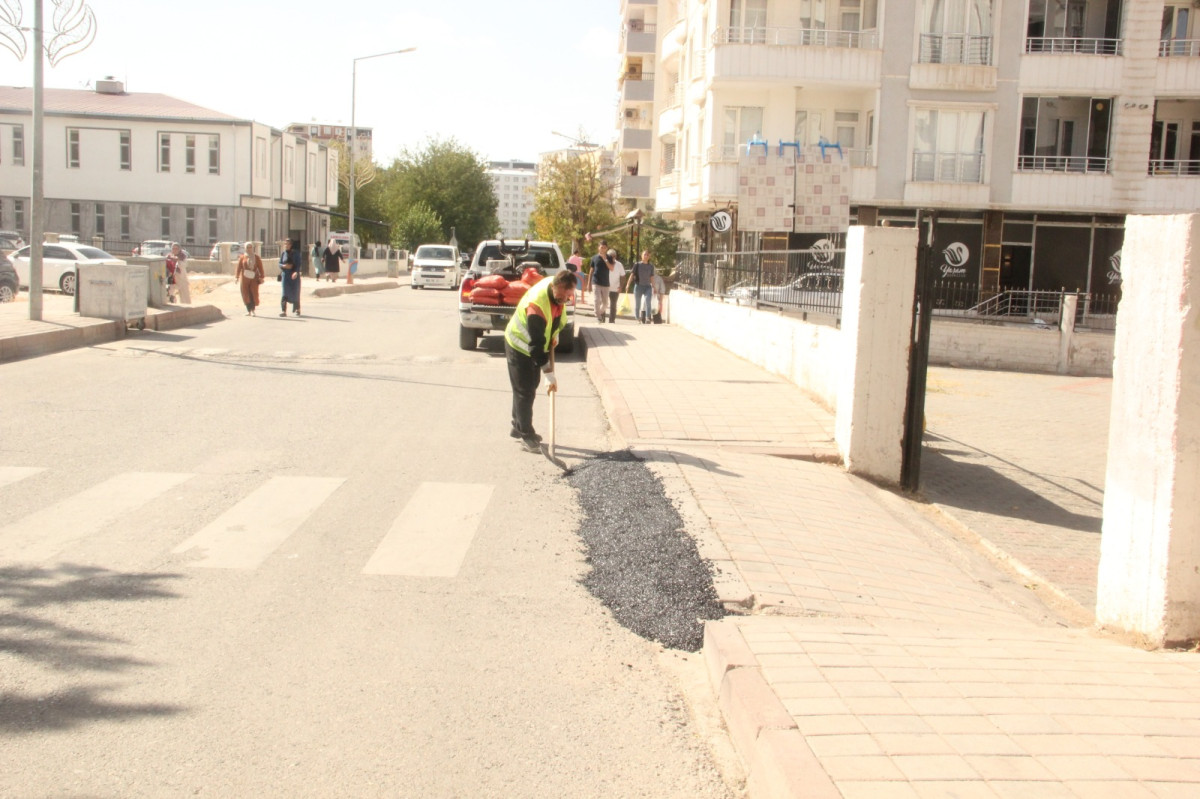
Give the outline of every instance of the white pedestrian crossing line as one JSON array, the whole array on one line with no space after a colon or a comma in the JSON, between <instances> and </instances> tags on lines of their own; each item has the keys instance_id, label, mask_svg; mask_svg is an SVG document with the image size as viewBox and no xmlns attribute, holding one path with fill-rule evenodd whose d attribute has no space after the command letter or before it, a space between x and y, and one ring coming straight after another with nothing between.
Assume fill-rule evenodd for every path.
<instances>
[{"instance_id":1,"label":"white pedestrian crossing line","mask_svg":"<svg viewBox=\"0 0 1200 799\"><path fill-rule=\"evenodd\" d=\"M0 561L19 562L42 562L57 556L75 542L95 533L123 515L133 511L190 478L192 474L131 472L118 475L69 498L34 513L0 530Z\"/></svg>"},{"instance_id":2,"label":"white pedestrian crossing line","mask_svg":"<svg viewBox=\"0 0 1200 799\"><path fill-rule=\"evenodd\" d=\"M343 478L289 477L274 477L172 551L176 554L197 555L202 558L188 565L199 567L252 570L256 568L306 520L344 482Z\"/></svg>"},{"instance_id":3,"label":"white pedestrian crossing line","mask_svg":"<svg viewBox=\"0 0 1200 799\"><path fill-rule=\"evenodd\" d=\"M422 483L399 515L363 570L363 574L429 577L456 577L477 531L481 518L494 490L492 485L443 483Z\"/></svg>"},{"instance_id":4,"label":"white pedestrian crossing line","mask_svg":"<svg viewBox=\"0 0 1200 799\"><path fill-rule=\"evenodd\" d=\"M19 481L45 470L43 467L6 467L0 466L0 488Z\"/></svg>"}]
</instances>

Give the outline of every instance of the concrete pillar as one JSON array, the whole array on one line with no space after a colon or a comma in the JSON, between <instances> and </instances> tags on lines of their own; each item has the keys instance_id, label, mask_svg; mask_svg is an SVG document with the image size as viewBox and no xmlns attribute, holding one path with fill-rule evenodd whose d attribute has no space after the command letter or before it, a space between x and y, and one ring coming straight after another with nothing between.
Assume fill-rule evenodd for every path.
<instances>
[{"instance_id":1,"label":"concrete pillar","mask_svg":"<svg viewBox=\"0 0 1200 799\"><path fill-rule=\"evenodd\" d=\"M1138 636L1146 645L1157 646L1200 638L1200 316L1200 214L1127 218L1122 261L1122 297L1117 316L1110 425L1096 613L1098 625Z\"/></svg>"},{"instance_id":2,"label":"concrete pillar","mask_svg":"<svg viewBox=\"0 0 1200 799\"><path fill-rule=\"evenodd\" d=\"M843 292L842 333L842 370L839 385L834 439L848 471L887 483L898 484L900 477L916 267L918 233L917 229L852 226L848 232Z\"/></svg>"},{"instance_id":3,"label":"concrete pillar","mask_svg":"<svg viewBox=\"0 0 1200 799\"><path fill-rule=\"evenodd\" d=\"M1071 366L1071 352L1073 344L1076 317L1079 295L1075 294L1063 295L1059 324L1060 342L1057 370L1058 374L1068 374Z\"/></svg>"}]
</instances>

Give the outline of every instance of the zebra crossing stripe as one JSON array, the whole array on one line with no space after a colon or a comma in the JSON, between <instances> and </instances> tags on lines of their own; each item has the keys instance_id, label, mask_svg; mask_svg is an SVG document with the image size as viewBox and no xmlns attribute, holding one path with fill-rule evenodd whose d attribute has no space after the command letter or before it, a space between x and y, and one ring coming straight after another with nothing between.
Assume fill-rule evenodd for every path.
<instances>
[{"instance_id":1,"label":"zebra crossing stripe","mask_svg":"<svg viewBox=\"0 0 1200 799\"><path fill-rule=\"evenodd\" d=\"M0 530L0 561L39 562L51 559L75 543L99 531L116 519L144 505L177 485L191 478L192 474L128 472L118 475L69 498L34 513Z\"/></svg>"},{"instance_id":2,"label":"zebra crossing stripe","mask_svg":"<svg viewBox=\"0 0 1200 799\"><path fill-rule=\"evenodd\" d=\"M252 570L256 568L281 544L344 482L343 478L289 477L273 477L196 534L175 548L173 553L199 557L191 566L199 567Z\"/></svg>"},{"instance_id":3,"label":"zebra crossing stripe","mask_svg":"<svg viewBox=\"0 0 1200 799\"><path fill-rule=\"evenodd\" d=\"M456 577L477 531L479 523L494 490L492 485L444 483L421 483L364 568L363 574L429 577Z\"/></svg>"},{"instance_id":4,"label":"zebra crossing stripe","mask_svg":"<svg viewBox=\"0 0 1200 799\"><path fill-rule=\"evenodd\" d=\"M43 467L0 467L0 488L16 482L45 470Z\"/></svg>"}]
</instances>

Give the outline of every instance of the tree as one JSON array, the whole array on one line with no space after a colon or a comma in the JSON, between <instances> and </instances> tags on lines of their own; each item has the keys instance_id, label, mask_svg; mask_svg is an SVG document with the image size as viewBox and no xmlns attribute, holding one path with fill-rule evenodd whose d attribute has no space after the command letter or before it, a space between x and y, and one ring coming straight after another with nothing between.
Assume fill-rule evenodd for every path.
<instances>
[{"instance_id":1,"label":"tree","mask_svg":"<svg viewBox=\"0 0 1200 799\"><path fill-rule=\"evenodd\" d=\"M665 219L660 215L653 215L646 218L643 223L640 238L641 244L639 249L651 251L651 259L660 274L667 275L675 266L682 227L679 223Z\"/></svg>"},{"instance_id":2,"label":"tree","mask_svg":"<svg viewBox=\"0 0 1200 799\"><path fill-rule=\"evenodd\" d=\"M602 174L597 150L560 152L543 160L538 182L534 195L534 208L530 223L539 239L557 241L564 252L569 253L573 246L581 246L586 232L611 228L617 220L612 203L613 183Z\"/></svg>"},{"instance_id":3,"label":"tree","mask_svg":"<svg viewBox=\"0 0 1200 799\"><path fill-rule=\"evenodd\" d=\"M442 222L438 215L422 200L408 207L402 216L393 222L391 245L399 249L412 250L424 243L445 241L442 235Z\"/></svg>"},{"instance_id":4,"label":"tree","mask_svg":"<svg viewBox=\"0 0 1200 799\"><path fill-rule=\"evenodd\" d=\"M414 205L423 204L439 222L441 232L419 243L434 241L448 242L453 227L461 248L465 248L493 235L498 227L497 204L491 181L486 172L487 164L475 153L451 139L429 141L418 151L405 150L385 172L384 218L394 222L406 218Z\"/></svg>"}]
</instances>

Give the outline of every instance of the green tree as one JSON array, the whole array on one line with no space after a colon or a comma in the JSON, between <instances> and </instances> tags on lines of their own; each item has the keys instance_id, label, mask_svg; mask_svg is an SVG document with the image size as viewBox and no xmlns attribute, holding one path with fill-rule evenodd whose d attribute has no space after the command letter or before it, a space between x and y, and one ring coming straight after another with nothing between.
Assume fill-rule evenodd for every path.
<instances>
[{"instance_id":1,"label":"green tree","mask_svg":"<svg viewBox=\"0 0 1200 799\"><path fill-rule=\"evenodd\" d=\"M612 202L613 183L603 175L597 150L556 153L543 161L534 198L534 208L531 218L531 225L539 239L557 241L564 253L569 254L573 246L583 246L584 233L611 228L617 221Z\"/></svg>"},{"instance_id":2,"label":"green tree","mask_svg":"<svg viewBox=\"0 0 1200 799\"><path fill-rule=\"evenodd\" d=\"M647 217L643 222L640 240L640 249L651 251L651 260L660 274L666 275L673 269L680 242L681 225L656 214Z\"/></svg>"},{"instance_id":3,"label":"green tree","mask_svg":"<svg viewBox=\"0 0 1200 799\"><path fill-rule=\"evenodd\" d=\"M428 141L421 149L414 151L405 150L381 176L378 182L384 186L384 218L394 222L405 218L411 208L422 202L440 222L440 233L419 243L448 242L453 227L460 246L465 249L494 234L498 226L496 199L490 178L486 174L487 164L481 157L452 139Z\"/></svg>"},{"instance_id":4,"label":"green tree","mask_svg":"<svg viewBox=\"0 0 1200 799\"><path fill-rule=\"evenodd\" d=\"M442 222L438 214L421 200L406 209L402 216L393 222L391 244L398 249L414 250L419 244L445 241L442 237Z\"/></svg>"}]
</instances>

